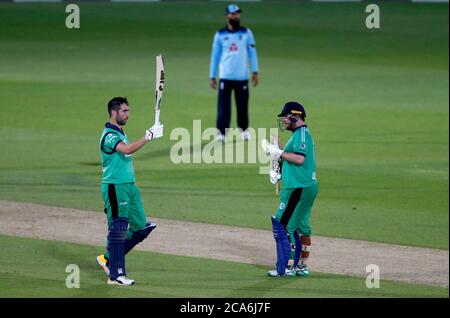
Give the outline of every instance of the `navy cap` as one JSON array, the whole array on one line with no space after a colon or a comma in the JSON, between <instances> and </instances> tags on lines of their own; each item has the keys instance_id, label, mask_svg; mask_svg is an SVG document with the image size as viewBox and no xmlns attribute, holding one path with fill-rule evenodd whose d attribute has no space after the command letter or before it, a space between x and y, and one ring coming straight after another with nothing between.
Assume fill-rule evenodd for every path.
<instances>
[{"instance_id":1,"label":"navy cap","mask_svg":"<svg viewBox=\"0 0 450 318\"><path fill-rule=\"evenodd\" d=\"M300 117L306 117L306 113L304 108L300 103L296 102L289 102L285 104L282 111L277 117L284 117L284 116L292 114L293 115L300 115Z\"/></svg>"},{"instance_id":2,"label":"navy cap","mask_svg":"<svg viewBox=\"0 0 450 318\"><path fill-rule=\"evenodd\" d=\"M226 14L237 13L235 12L240 13L243 11L238 7L238 6L234 4L231 4L227 6L225 10Z\"/></svg>"}]
</instances>

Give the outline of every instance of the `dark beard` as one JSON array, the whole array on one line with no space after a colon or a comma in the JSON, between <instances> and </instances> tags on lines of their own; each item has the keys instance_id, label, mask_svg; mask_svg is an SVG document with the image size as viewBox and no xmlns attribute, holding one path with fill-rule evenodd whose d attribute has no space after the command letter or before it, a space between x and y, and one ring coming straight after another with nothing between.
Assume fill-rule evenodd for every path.
<instances>
[{"instance_id":1,"label":"dark beard","mask_svg":"<svg viewBox=\"0 0 450 318\"><path fill-rule=\"evenodd\" d=\"M119 117L118 118L117 116L116 121L119 125L124 126L126 124L126 120L123 119Z\"/></svg>"},{"instance_id":2,"label":"dark beard","mask_svg":"<svg viewBox=\"0 0 450 318\"><path fill-rule=\"evenodd\" d=\"M238 19L231 19L230 18L229 23L233 29L234 30L236 30L240 28L240 20Z\"/></svg>"}]
</instances>

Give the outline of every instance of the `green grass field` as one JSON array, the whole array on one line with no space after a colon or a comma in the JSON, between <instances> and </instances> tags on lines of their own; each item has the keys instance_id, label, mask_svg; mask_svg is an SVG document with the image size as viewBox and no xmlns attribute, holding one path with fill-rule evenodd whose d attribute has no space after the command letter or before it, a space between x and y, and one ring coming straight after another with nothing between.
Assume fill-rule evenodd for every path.
<instances>
[{"instance_id":1,"label":"green grass field","mask_svg":"<svg viewBox=\"0 0 450 318\"><path fill-rule=\"evenodd\" d=\"M106 103L113 96L126 95L131 103L132 113L126 131L131 140L138 139L153 122L154 84L154 55L164 53L166 63L166 81L161 114L165 129L165 137L135 154L134 163L147 212L150 216L266 229L270 229L270 215L275 213L278 202L267 176L258 174L259 164L173 164L168 155L176 140L170 140L170 130L179 127L192 128L192 120L201 119L203 128L215 126L216 92L209 88L208 75L211 44L214 32L225 24L223 13L225 3L180 1L145 4L81 4L81 29L65 29L65 6L61 4L0 4L0 83L1 109L5 117L1 126L0 199L103 211L100 189L101 175L98 141L107 118ZM287 100L301 100L308 113L307 122L315 138L320 189L312 215L313 234L416 246L448 249L449 231L449 152L448 4L431 5L381 2L381 29L365 29L365 3L262 2L243 4L242 24L251 28L256 38L261 71L259 86L251 90L250 121L253 128L277 127L275 117ZM232 264L253 278L228 289L225 279L219 295L245 295L250 289L254 295L284 295L280 288L265 290L269 283L255 274L262 269L244 265ZM369 296L368 291L352 287L360 281L320 274L308 290L302 289L297 296L319 296L322 284L335 284L336 295ZM60 280L50 278L50 294L66 296L80 291L60 290ZM416 289L402 288L395 284L391 293L384 296L415 295ZM161 284L158 292L146 294L152 296L170 296L170 284ZM32 270L24 268L16 275L21 283ZM178 296L186 295L196 286L188 283ZM133 259L132 263L142 267L149 256L142 254L143 260ZM337 281L345 281L347 293L341 293ZM119 296L105 286L103 296ZM145 289L144 285L127 294L133 296ZM171 256L151 255L160 262ZM83 289L80 294L93 295L93 291ZM88 247L72 246L70 248L87 251ZM186 264L196 261L181 257ZM92 285L103 284L99 277ZM285 132L282 138L285 142L290 134ZM40 296L45 290L35 289Z\"/></svg>"},{"instance_id":2,"label":"green grass field","mask_svg":"<svg viewBox=\"0 0 450 318\"><path fill-rule=\"evenodd\" d=\"M0 270L0 297L82 297L86 298L97 297L134 297L183 298L199 297L206 298L257 298L276 297L280 298L321 297L343 298L348 297L448 297L448 289L436 287L381 281L379 289L366 289L365 278L358 278L336 275L315 273L306 279L295 277L275 279L263 275L266 267L198 258L174 256L156 253L134 251L127 258L128 264L127 271L129 275L136 279L136 286L120 288L106 285L106 274L95 265L95 256L102 250L98 247L41 240L37 240L4 236L0 236L0 262L3 266ZM66 270L66 266L73 263L78 264L80 271L80 288L66 288L66 279L69 274ZM12 254L15 258L7 257Z\"/></svg>"}]
</instances>

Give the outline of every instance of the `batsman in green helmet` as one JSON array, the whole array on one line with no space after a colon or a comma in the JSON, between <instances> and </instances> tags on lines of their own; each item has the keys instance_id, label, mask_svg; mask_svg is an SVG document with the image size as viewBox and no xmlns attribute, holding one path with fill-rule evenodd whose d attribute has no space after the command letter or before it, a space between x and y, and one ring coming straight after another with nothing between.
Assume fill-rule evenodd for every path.
<instances>
[{"instance_id":1,"label":"batsman in green helmet","mask_svg":"<svg viewBox=\"0 0 450 318\"><path fill-rule=\"evenodd\" d=\"M283 188L280 194L280 203L276 216L271 217L277 249L277 260L276 269L268 272L270 277L287 276L309 276L309 269L307 263L311 249L311 237L312 233L310 223L311 209L318 192L318 183L316 173L315 147L311 132L305 123L306 113L303 105L297 102L287 102L278 116L281 130L288 130L292 133L283 150L265 140L261 141L263 150L275 160L282 160L281 177L272 172L270 174L271 183L275 183L282 179Z\"/></svg>"},{"instance_id":2,"label":"batsman in green helmet","mask_svg":"<svg viewBox=\"0 0 450 318\"><path fill-rule=\"evenodd\" d=\"M125 269L125 255L136 245L144 240L156 226L155 222L146 222L146 214L143 207L139 189L135 183L135 174L132 162L132 154L149 142L163 136L163 125L157 124L148 129L143 137L133 142L129 142L128 138L123 129L128 120L130 109L127 99L123 97L115 97L109 101L107 107L110 118L106 124L100 139L99 146L102 163L102 193L108 225L107 251L97 257L97 262L108 276L108 284L127 285L134 285L134 280L128 278Z\"/></svg>"}]
</instances>

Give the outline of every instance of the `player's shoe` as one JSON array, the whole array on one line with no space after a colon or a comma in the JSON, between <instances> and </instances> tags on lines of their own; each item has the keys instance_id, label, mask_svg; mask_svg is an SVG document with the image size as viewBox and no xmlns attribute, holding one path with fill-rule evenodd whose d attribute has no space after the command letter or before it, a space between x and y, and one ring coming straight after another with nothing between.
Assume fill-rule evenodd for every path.
<instances>
[{"instance_id":1,"label":"player's shoe","mask_svg":"<svg viewBox=\"0 0 450 318\"><path fill-rule=\"evenodd\" d=\"M296 276L296 272L295 270L286 268L285 273L284 275L279 275L276 269L275 270L271 270L267 272L267 275L270 277L294 277Z\"/></svg>"},{"instance_id":2,"label":"player's shoe","mask_svg":"<svg viewBox=\"0 0 450 318\"><path fill-rule=\"evenodd\" d=\"M244 131L243 131L240 133L242 140L250 140L252 138L250 132L246 130Z\"/></svg>"},{"instance_id":3,"label":"player's shoe","mask_svg":"<svg viewBox=\"0 0 450 318\"><path fill-rule=\"evenodd\" d=\"M218 133L215 140L217 141L215 142L225 142L225 135L224 135L220 133Z\"/></svg>"},{"instance_id":4,"label":"player's shoe","mask_svg":"<svg viewBox=\"0 0 450 318\"><path fill-rule=\"evenodd\" d=\"M109 278L108 279L107 283L111 285L115 285L128 286L133 285L135 282L135 280L131 279L129 279L125 276L119 276L114 280L113 280Z\"/></svg>"},{"instance_id":5,"label":"player's shoe","mask_svg":"<svg viewBox=\"0 0 450 318\"><path fill-rule=\"evenodd\" d=\"M109 261L105 258L104 254L100 254L102 255L97 256L97 262L99 266L103 269L108 277L109 277L109 272L108 263Z\"/></svg>"},{"instance_id":6,"label":"player's shoe","mask_svg":"<svg viewBox=\"0 0 450 318\"><path fill-rule=\"evenodd\" d=\"M310 271L307 265L303 264L304 265L300 264L295 269L296 275L298 276L305 277L309 276L310 272Z\"/></svg>"}]
</instances>

